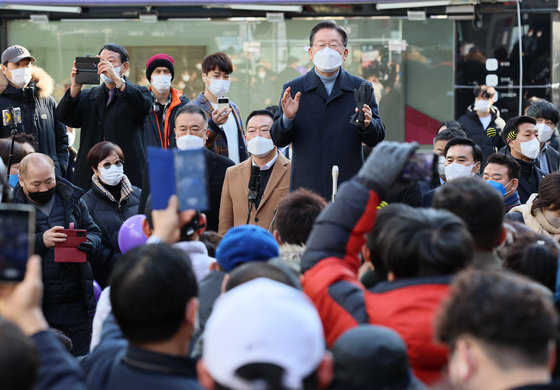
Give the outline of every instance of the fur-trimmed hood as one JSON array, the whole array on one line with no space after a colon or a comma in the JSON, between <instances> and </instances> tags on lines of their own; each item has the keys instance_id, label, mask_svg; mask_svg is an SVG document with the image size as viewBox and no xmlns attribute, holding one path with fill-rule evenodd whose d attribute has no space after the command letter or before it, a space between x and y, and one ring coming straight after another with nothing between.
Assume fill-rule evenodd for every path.
<instances>
[{"instance_id":1,"label":"fur-trimmed hood","mask_svg":"<svg viewBox=\"0 0 560 390\"><path fill-rule=\"evenodd\" d=\"M52 77L43 69L37 66L32 65L32 79L30 85L34 82L36 90L36 95L43 98L51 96L53 92L54 88L54 81ZM0 94L5 91L9 84L8 80L4 73L0 71Z\"/></svg>"}]
</instances>

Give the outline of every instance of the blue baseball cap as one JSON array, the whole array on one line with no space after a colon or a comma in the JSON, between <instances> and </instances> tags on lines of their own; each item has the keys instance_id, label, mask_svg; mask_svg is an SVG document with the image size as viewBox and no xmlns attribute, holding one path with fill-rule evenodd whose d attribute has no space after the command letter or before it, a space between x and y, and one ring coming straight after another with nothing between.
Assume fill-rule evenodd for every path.
<instances>
[{"instance_id":1,"label":"blue baseball cap","mask_svg":"<svg viewBox=\"0 0 560 390\"><path fill-rule=\"evenodd\" d=\"M271 233L259 226L255 225L242 225L230 229L225 235L219 244L216 253L216 259L223 270L229 273L239 264L256 261L267 261L272 258L279 256L279 248L278 244Z\"/></svg>"}]
</instances>

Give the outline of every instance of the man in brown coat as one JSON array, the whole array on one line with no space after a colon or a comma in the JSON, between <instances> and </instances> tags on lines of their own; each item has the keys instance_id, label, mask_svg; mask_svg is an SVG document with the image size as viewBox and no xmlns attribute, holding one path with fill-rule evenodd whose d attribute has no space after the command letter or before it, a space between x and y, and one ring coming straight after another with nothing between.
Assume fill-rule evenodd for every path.
<instances>
[{"instance_id":1,"label":"man in brown coat","mask_svg":"<svg viewBox=\"0 0 560 390\"><path fill-rule=\"evenodd\" d=\"M247 128L246 139L248 150L252 157L237 165L227 169L222 190L219 218L219 233L223 235L231 227L248 223L255 224L270 230L279 201L289 190L290 172L291 162L279 153L270 136L270 129L273 123L273 114L265 110L251 112L246 123Z\"/></svg>"}]
</instances>

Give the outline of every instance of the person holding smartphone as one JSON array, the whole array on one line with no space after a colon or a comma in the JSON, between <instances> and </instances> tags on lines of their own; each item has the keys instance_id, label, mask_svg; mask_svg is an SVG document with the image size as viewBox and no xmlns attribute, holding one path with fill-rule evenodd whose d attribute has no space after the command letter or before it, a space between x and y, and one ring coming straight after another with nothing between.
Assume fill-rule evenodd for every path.
<instances>
[{"instance_id":1,"label":"person holding smartphone","mask_svg":"<svg viewBox=\"0 0 560 390\"><path fill-rule=\"evenodd\" d=\"M245 143L242 118L238 108L232 101L225 97L230 88L230 76L233 71L233 66L231 60L225 53L218 52L206 56L202 62L202 78L205 84L205 90L195 99L189 103L203 108L210 118L209 123L210 133L205 144L210 150L229 158L237 164L247 159L248 155Z\"/></svg>"},{"instance_id":2,"label":"person holding smartphone","mask_svg":"<svg viewBox=\"0 0 560 390\"><path fill-rule=\"evenodd\" d=\"M86 191L91 187L91 172L87 160L87 153L97 143L103 141L112 142L120 146L127 158L124 170L133 185L141 186L146 158L143 137L145 120L152 106L152 97L147 88L132 83L124 77L130 68L128 51L122 46L114 43L110 43L103 46L98 55L99 61L98 72L103 83L90 89L82 90L83 85L76 82L77 70L76 66L72 67L71 78L71 85L61 100L56 112L60 119L65 125L76 128L81 128L81 135L73 183Z\"/></svg>"},{"instance_id":3,"label":"person holding smartphone","mask_svg":"<svg viewBox=\"0 0 560 390\"><path fill-rule=\"evenodd\" d=\"M35 224L35 253L41 256L43 273L44 295L42 306L43 312L50 326L60 330L73 340L72 354L76 356L88 354L91 335L91 314L95 309L95 300L93 292L93 277L89 261L94 258L101 245L101 232L91 217L85 202L81 199L83 191L61 177L55 175L54 162L48 156L38 153L30 153L20 163L19 183L14 192L14 203L32 204L36 209ZM71 224L77 229L87 229L87 240L79 245L76 249L86 253L88 262L83 263L63 263L55 261L55 244L66 242L67 234L60 230L71 228Z\"/></svg>"}]
</instances>

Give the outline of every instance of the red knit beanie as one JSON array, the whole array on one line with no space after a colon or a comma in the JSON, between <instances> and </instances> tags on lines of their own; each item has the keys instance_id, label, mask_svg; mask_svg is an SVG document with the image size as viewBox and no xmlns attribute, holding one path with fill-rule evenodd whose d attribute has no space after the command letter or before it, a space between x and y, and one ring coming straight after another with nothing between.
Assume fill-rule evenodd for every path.
<instances>
[{"instance_id":1,"label":"red knit beanie","mask_svg":"<svg viewBox=\"0 0 560 390\"><path fill-rule=\"evenodd\" d=\"M146 76L148 81L152 80L151 79L151 75L156 68L161 66L169 69L171 73L172 81L174 77L174 61L171 56L163 53L158 53L160 54L156 54L149 58L146 64Z\"/></svg>"}]
</instances>

